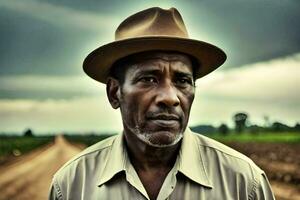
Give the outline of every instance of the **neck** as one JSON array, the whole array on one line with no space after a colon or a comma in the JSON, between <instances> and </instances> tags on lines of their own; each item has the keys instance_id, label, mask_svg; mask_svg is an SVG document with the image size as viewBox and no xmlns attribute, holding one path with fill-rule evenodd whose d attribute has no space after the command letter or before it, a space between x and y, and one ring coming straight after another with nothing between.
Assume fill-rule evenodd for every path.
<instances>
[{"instance_id":1,"label":"neck","mask_svg":"<svg viewBox=\"0 0 300 200\"><path fill-rule=\"evenodd\" d=\"M181 143L181 142L171 146L163 147L157 147L151 146L142 141L133 133L124 133L124 138L126 146L128 150L129 157L131 161L133 166L138 170L143 170L147 171L152 170L160 170L162 169L169 170L173 167L177 157Z\"/></svg>"}]
</instances>

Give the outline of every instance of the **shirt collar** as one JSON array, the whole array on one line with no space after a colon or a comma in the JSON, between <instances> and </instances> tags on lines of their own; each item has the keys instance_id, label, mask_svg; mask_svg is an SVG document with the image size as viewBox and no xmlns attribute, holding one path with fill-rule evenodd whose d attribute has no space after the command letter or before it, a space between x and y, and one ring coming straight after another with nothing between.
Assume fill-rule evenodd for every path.
<instances>
[{"instance_id":1,"label":"shirt collar","mask_svg":"<svg viewBox=\"0 0 300 200\"><path fill-rule=\"evenodd\" d=\"M212 188L212 185L208 177L206 168L204 164L203 157L203 152L200 150L198 141L196 137L191 131L188 127L184 134L183 141L182 139L182 144L177 161L177 170L183 174L190 179L199 184L207 187Z\"/></svg>"},{"instance_id":2,"label":"shirt collar","mask_svg":"<svg viewBox=\"0 0 300 200\"><path fill-rule=\"evenodd\" d=\"M207 187L212 188L212 186L208 177L203 160L203 155L199 148L199 144L197 142L197 138L191 133L190 129L187 128L184 134L180 151L175 164L175 169L185 175L186 177L199 184ZM123 134L119 134L113 142L111 148L111 150L106 157L106 161L104 167L100 172L100 179L98 185L99 186L110 180L112 178L118 173L122 171L127 171L130 165L130 161L124 145L124 141Z\"/></svg>"},{"instance_id":3,"label":"shirt collar","mask_svg":"<svg viewBox=\"0 0 300 200\"><path fill-rule=\"evenodd\" d=\"M110 180L112 178L118 173L122 171L126 171L126 167L128 166L128 162L130 162L126 151L124 147L123 138L123 134L119 134L115 139L111 145L111 149L106 156L104 167L100 172L100 179L98 185L99 186Z\"/></svg>"}]
</instances>

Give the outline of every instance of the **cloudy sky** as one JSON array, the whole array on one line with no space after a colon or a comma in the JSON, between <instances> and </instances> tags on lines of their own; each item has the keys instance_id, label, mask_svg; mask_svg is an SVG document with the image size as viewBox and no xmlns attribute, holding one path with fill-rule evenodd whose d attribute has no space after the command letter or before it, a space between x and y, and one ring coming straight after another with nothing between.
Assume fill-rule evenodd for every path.
<instances>
[{"instance_id":1,"label":"cloudy sky","mask_svg":"<svg viewBox=\"0 0 300 200\"><path fill-rule=\"evenodd\" d=\"M192 109L190 125L205 124L218 125L222 123L232 124L232 114L241 111L248 112L251 123L264 124L264 116L268 116L271 122L279 121L292 125L300 121L300 96L298 88L300 84L300 28L299 24L300 12L300 2L296 0L196 0L132 0L128 1L114 0L107 1L91 0L0 0L0 132L21 132L28 127L39 133L70 131L91 132L120 131L122 127L119 111L111 108L106 98L105 87L85 75L82 69L82 62L86 55L94 49L114 40L114 31L120 22L129 15L146 8L157 6L164 8L176 7L181 13L192 38L212 43L223 49L228 57L226 63L220 68L197 82L196 98Z\"/></svg>"}]
</instances>

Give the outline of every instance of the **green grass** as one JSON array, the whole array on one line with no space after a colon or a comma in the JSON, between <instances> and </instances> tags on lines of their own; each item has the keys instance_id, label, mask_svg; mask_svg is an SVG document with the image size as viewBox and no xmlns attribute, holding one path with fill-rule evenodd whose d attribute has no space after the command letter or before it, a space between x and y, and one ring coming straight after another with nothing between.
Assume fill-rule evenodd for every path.
<instances>
[{"instance_id":1,"label":"green grass","mask_svg":"<svg viewBox=\"0 0 300 200\"><path fill-rule=\"evenodd\" d=\"M0 136L0 157L2 157L10 155L20 155L28 152L36 148L46 144L50 142L53 142L54 137L53 136L33 137L13 136Z\"/></svg>"},{"instance_id":2,"label":"green grass","mask_svg":"<svg viewBox=\"0 0 300 200\"><path fill-rule=\"evenodd\" d=\"M236 133L231 133L227 135L223 135L218 133L205 135L221 142L244 142L277 143L300 143L300 133L294 133L286 132L278 133L270 132L266 132L264 133L253 134L249 133L244 133L240 134ZM89 146L102 140L110 136L112 136L112 134L107 134L105 135L65 135L64 137L69 141L75 143L79 143L84 144L87 146Z\"/></svg>"},{"instance_id":3,"label":"green grass","mask_svg":"<svg viewBox=\"0 0 300 200\"><path fill-rule=\"evenodd\" d=\"M300 133L292 133L288 132L276 133L270 132L266 132L264 133L255 134L245 133L240 134L234 133L233 133L226 135L216 134L206 135L209 137L222 142L256 142L275 143L300 143Z\"/></svg>"},{"instance_id":4,"label":"green grass","mask_svg":"<svg viewBox=\"0 0 300 200\"><path fill-rule=\"evenodd\" d=\"M89 146L98 142L111 136L113 135L111 134L107 134L103 135L64 135L64 136L69 142L78 143L85 144L83 145Z\"/></svg>"}]
</instances>

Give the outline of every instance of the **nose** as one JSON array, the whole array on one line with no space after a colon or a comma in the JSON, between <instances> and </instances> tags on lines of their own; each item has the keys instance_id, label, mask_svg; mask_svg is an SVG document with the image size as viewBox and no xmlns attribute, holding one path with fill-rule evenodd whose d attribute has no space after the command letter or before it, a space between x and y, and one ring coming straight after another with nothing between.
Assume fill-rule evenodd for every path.
<instances>
[{"instance_id":1,"label":"nose","mask_svg":"<svg viewBox=\"0 0 300 200\"><path fill-rule=\"evenodd\" d=\"M159 87L157 96L156 97L156 104L161 105L163 105L169 107L175 107L179 105L180 104L180 100L179 100L177 91L172 84L168 83L166 83L161 87Z\"/></svg>"}]
</instances>

